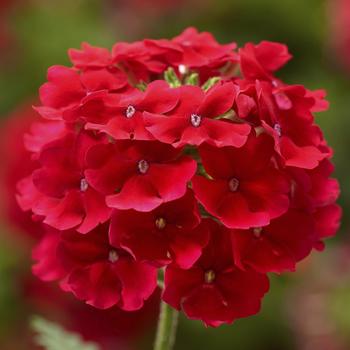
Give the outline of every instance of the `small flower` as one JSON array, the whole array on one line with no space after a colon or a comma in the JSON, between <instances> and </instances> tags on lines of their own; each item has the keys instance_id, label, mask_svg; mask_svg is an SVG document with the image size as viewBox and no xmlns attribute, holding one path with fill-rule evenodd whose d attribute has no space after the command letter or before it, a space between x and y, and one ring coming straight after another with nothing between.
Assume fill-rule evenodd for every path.
<instances>
[{"instance_id":1,"label":"small flower","mask_svg":"<svg viewBox=\"0 0 350 350\"><path fill-rule=\"evenodd\" d=\"M210 231L210 240L201 257L190 269L184 269L171 265L166 268L165 279L165 288L163 296L165 301L178 310L182 309L189 318L202 320L208 326L216 327L224 323L231 323L236 319L257 313L260 308L260 301L269 288L268 278L263 274L252 271L241 271L235 266L229 240L228 231L209 219L206 223Z\"/></svg>"},{"instance_id":2,"label":"small flower","mask_svg":"<svg viewBox=\"0 0 350 350\"><path fill-rule=\"evenodd\" d=\"M193 187L196 197L208 212L216 217L228 227L233 228L241 228L260 227L268 224L272 218L278 217L288 210L290 185L287 177L275 167L272 157L274 153L272 138L265 134L258 136L252 134L243 148L225 147L221 149L210 146L202 146L199 150L204 167L211 179L196 175L193 180Z\"/></svg>"}]
</instances>

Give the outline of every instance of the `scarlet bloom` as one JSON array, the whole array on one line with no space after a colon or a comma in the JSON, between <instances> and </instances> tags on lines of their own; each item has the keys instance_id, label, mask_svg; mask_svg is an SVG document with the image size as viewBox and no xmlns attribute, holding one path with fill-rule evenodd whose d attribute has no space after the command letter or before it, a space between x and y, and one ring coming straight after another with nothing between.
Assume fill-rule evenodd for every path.
<instances>
[{"instance_id":1,"label":"scarlet bloom","mask_svg":"<svg viewBox=\"0 0 350 350\"><path fill-rule=\"evenodd\" d=\"M325 160L320 163L318 167L312 170L292 169L289 172L292 178L293 187L292 206L305 211L312 216L315 222L315 227L318 238L314 248L321 250L325 248L322 239L334 236L340 225L340 220L342 212L340 206L335 203L340 193L339 184L337 180L330 177L334 170L333 164L329 160Z\"/></svg>"},{"instance_id":2,"label":"scarlet bloom","mask_svg":"<svg viewBox=\"0 0 350 350\"><path fill-rule=\"evenodd\" d=\"M91 46L89 43L85 42L81 44L81 50L71 49L68 51L70 59L73 64L76 68L85 70L88 69L98 69L111 68L113 64L112 60L112 56L108 49Z\"/></svg>"},{"instance_id":3,"label":"scarlet bloom","mask_svg":"<svg viewBox=\"0 0 350 350\"><path fill-rule=\"evenodd\" d=\"M221 66L228 62L234 62L238 60L238 55L233 50L237 47L236 43L232 43L224 45L219 44L211 33L205 32L199 33L196 28L190 27L178 36L173 39L172 42L179 45L183 52L181 63L190 68L210 67L211 68Z\"/></svg>"},{"instance_id":4,"label":"scarlet bloom","mask_svg":"<svg viewBox=\"0 0 350 350\"><path fill-rule=\"evenodd\" d=\"M177 105L178 101L177 93L173 91L165 81L158 80L149 84L145 92L135 89L124 95L118 97L112 96L105 100L106 115L111 115L106 124L98 124L88 123L85 128L101 131L118 140L126 139L145 140L151 140L155 138L145 128L143 118L143 112L162 113L166 113L172 110Z\"/></svg>"},{"instance_id":5,"label":"scarlet bloom","mask_svg":"<svg viewBox=\"0 0 350 350\"><path fill-rule=\"evenodd\" d=\"M131 80L138 82L139 81L149 82L152 78L165 71L167 67L165 64L152 55L151 55L143 41L137 41L139 42L130 43L120 42L114 45L112 51L112 55L113 61L116 65L120 67L127 73Z\"/></svg>"},{"instance_id":6,"label":"scarlet bloom","mask_svg":"<svg viewBox=\"0 0 350 350\"><path fill-rule=\"evenodd\" d=\"M208 231L206 225L200 223L200 215L198 211L197 203L191 191L189 191L185 196L179 199L163 204L150 212L140 212L133 210L115 210L112 215L110 230L110 241L115 246L119 246L130 252L137 260L150 262L158 266L162 266L173 262L182 268L189 268L200 257L202 249L207 243L208 239Z\"/></svg>"},{"instance_id":7,"label":"scarlet bloom","mask_svg":"<svg viewBox=\"0 0 350 350\"><path fill-rule=\"evenodd\" d=\"M19 203L24 210L32 210L34 214L43 217L43 222L57 229L61 230L70 229L75 227L80 232L85 233L96 227L100 223L107 221L110 215L110 209L106 206L104 196L94 190L89 184L84 176L86 151L97 141L88 134L75 135L69 132L66 136L48 143L40 151L38 160L41 166L32 173L32 175L26 178L19 183Z\"/></svg>"},{"instance_id":8,"label":"scarlet bloom","mask_svg":"<svg viewBox=\"0 0 350 350\"><path fill-rule=\"evenodd\" d=\"M261 299L269 288L268 278L264 275L251 270L243 271L238 269L234 263L227 229L210 220L206 220L210 233L210 242L200 258L191 269L185 270L172 265L167 267L165 275L165 287L162 299L178 310L182 309L189 318L202 320L208 326L216 327L224 323L231 323L236 319L254 314L259 311Z\"/></svg>"},{"instance_id":9,"label":"scarlet bloom","mask_svg":"<svg viewBox=\"0 0 350 350\"><path fill-rule=\"evenodd\" d=\"M267 41L263 41L257 45L248 42L244 47L239 50L240 64L244 78L253 80L257 79L266 80L270 80L274 78L273 73L286 64L292 57L289 53L286 45Z\"/></svg>"},{"instance_id":10,"label":"scarlet bloom","mask_svg":"<svg viewBox=\"0 0 350 350\"><path fill-rule=\"evenodd\" d=\"M193 188L197 198L207 211L219 219L228 227L242 229L267 225L271 219L279 216L287 211L289 203L290 184L287 178L275 165L272 158L274 153L273 146L273 141L266 133L259 136L251 134L245 146L239 149L228 147L220 149L209 146L203 146L199 150L203 165L210 178L202 176L196 176L193 180Z\"/></svg>"},{"instance_id":11,"label":"scarlet bloom","mask_svg":"<svg viewBox=\"0 0 350 350\"><path fill-rule=\"evenodd\" d=\"M185 145L193 145L198 146L205 142L217 147L230 146L241 147L245 142L250 131L250 126L246 124L239 124L228 121L213 119L224 114L232 109L235 96L235 91L232 83L226 83L222 85L216 85L205 94L199 87L191 86L186 86L179 88L180 102L178 106L167 116L144 113L146 128L154 137L160 141L174 145L176 147L181 147Z\"/></svg>"},{"instance_id":12,"label":"scarlet bloom","mask_svg":"<svg viewBox=\"0 0 350 350\"><path fill-rule=\"evenodd\" d=\"M323 136L319 127L314 124L314 118L312 114L313 108L320 106L317 96L312 96L303 86L292 86L273 88L266 83L262 83L257 86L257 92L260 97L260 112L261 124L266 131L268 133L274 137L276 150L280 155L283 161L286 166L310 169L314 168L324 159L328 156L328 150L323 148Z\"/></svg>"},{"instance_id":13,"label":"scarlet bloom","mask_svg":"<svg viewBox=\"0 0 350 350\"><path fill-rule=\"evenodd\" d=\"M262 273L273 272L280 273L286 271L294 271L297 263L309 255L318 239L315 224L313 217L301 211L291 209L285 214L271 221L269 225L262 227L257 227L246 230L232 230L231 233L232 246L236 265L243 269L250 268Z\"/></svg>"},{"instance_id":14,"label":"scarlet bloom","mask_svg":"<svg viewBox=\"0 0 350 350\"><path fill-rule=\"evenodd\" d=\"M61 66L53 66L47 71L48 82L42 85L40 89L40 99L43 105L35 108L45 119L76 121L81 116L85 117L85 110L91 111L96 113L96 107L101 105L101 98L105 96L108 91L117 91L124 88L127 83L127 78L124 73L116 69L111 72L104 70L88 70L79 74L76 70Z\"/></svg>"},{"instance_id":15,"label":"scarlet bloom","mask_svg":"<svg viewBox=\"0 0 350 350\"><path fill-rule=\"evenodd\" d=\"M219 73L218 69L229 63L238 63L238 56L234 49L238 46L234 43L223 45L218 43L211 33L205 32L199 33L196 28L190 27L178 36L170 40L163 39L159 40L145 40L145 44L154 57L164 61L167 65L177 68L180 74L184 74L191 69L198 69L206 78L208 73L215 74Z\"/></svg>"},{"instance_id":16,"label":"scarlet bloom","mask_svg":"<svg viewBox=\"0 0 350 350\"><path fill-rule=\"evenodd\" d=\"M120 209L133 209L145 212L153 210L161 204L180 198L185 194L187 183L193 176L196 170L196 162L188 156L180 155L181 151L157 141L124 141L113 143L99 144L91 148L87 156L88 168L85 173L88 183L98 191L107 195L106 202L109 207Z\"/></svg>"},{"instance_id":17,"label":"scarlet bloom","mask_svg":"<svg viewBox=\"0 0 350 350\"><path fill-rule=\"evenodd\" d=\"M41 223L33 222L30 211L24 212L19 206L14 194L16 191L18 181L25 176L29 176L37 166L36 160L32 158L30 153L23 142L23 134L30 131L31 126L37 119L37 114L31 107L31 105L24 104L9 115L7 120L1 123L0 146L0 156L2 160L2 165L0 173L1 213L1 220L12 227L24 236L37 237L41 235L42 231ZM9 152L9 150L15 150L15 152Z\"/></svg>"},{"instance_id":18,"label":"scarlet bloom","mask_svg":"<svg viewBox=\"0 0 350 350\"><path fill-rule=\"evenodd\" d=\"M57 232L49 232L40 244L35 250L34 257L38 262L34 267L34 272L40 277L47 280L62 279L61 285L64 289L73 293L77 298L85 301L89 304L101 309L109 308L114 305L118 305L121 309L129 311L140 309L145 301L153 292L156 287L156 278L157 272L155 268L134 260L128 253L109 244L108 237L108 229L106 225L102 225L85 235L73 231ZM135 279L139 282L134 284Z\"/></svg>"}]
</instances>

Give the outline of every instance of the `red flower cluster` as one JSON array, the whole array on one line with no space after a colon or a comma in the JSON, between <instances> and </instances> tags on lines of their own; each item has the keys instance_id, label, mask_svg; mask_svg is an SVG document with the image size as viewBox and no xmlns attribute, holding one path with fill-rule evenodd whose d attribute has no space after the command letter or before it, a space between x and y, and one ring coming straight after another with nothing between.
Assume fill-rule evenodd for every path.
<instances>
[{"instance_id":1,"label":"red flower cluster","mask_svg":"<svg viewBox=\"0 0 350 350\"><path fill-rule=\"evenodd\" d=\"M332 153L314 119L313 113L327 109L323 91L310 91L300 85L287 85L273 75L291 58L285 45L268 42L249 44L237 51L235 44L221 45L208 33L199 33L190 27L173 40L148 40L132 43L117 43L112 51L83 44L82 49L70 51L73 68L54 66L48 70L48 81L40 89L41 106L35 108L45 121L36 125L25 139L36 165L35 170L18 184L18 200L23 210L31 210L36 219L47 225L47 233L34 252L34 273L45 280L60 280L61 287L93 306L104 309L116 305L125 310L138 310L156 289L158 268L165 270L163 300L175 308L183 310L189 318L202 320L206 325L217 326L258 312L263 295L268 291L267 273L290 271L315 248L323 248L322 240L336 233L341 211L335 203L339 190L336 180L330 178L333 168L329 160Z\"/></svg>"}]
</instances>

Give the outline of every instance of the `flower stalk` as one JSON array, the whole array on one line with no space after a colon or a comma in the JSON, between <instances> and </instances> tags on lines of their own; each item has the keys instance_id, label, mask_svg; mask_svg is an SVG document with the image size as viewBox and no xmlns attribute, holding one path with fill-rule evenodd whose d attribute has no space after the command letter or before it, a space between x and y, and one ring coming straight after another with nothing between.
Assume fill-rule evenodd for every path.
<instances>
[{"instance_id":1,"label":"flower stalk","mask_svg":"<svg viewBox=\"0 0 350 350\"><path fill-rule=\"evenodd\" d=\"M161 300L160 307L160 311L158 323L157 328L155 341L153 350L172 350L174 346L175 342L177 328L178 322L178 318L179 312Z\"/></svg>"}]
</instances>

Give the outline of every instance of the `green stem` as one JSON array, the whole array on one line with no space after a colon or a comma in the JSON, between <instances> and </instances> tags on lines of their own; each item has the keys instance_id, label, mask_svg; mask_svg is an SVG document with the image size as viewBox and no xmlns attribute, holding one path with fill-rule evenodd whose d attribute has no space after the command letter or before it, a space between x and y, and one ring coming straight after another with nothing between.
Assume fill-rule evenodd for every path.
<instances>
[{"instance_id":1,"label":"green stem","mask_svg":"<svg viewBox=\"0 0 350 350\"><path fill-rule=\"evenodd\" d=\"M178 321L178 311L174 309L167 304L161 300L160 308L160 312L157 329L156 337L153 350L172 350L175 342L176 332Z\"/></svg>"}]
</instances>

